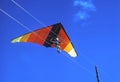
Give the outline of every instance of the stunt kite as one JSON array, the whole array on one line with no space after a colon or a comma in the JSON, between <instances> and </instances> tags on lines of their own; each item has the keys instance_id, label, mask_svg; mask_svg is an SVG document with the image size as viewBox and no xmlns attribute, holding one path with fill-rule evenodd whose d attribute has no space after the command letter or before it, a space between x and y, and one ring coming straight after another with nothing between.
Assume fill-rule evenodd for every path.
<instances>
[{"instance_id":1,"label":"stunt kite","mask_svg":"<svg viewBox=\"0 0 120 82\"><path fill-rule=\"evenodd\" d=\"M47 47L57 48L57 50L60 54L61 50L62 50L66 52L72 57L77 57L77 53L73 46L73 45L64 28L61 23L57 23L57 24L52 25L36 30L32 32L30 32L14 39L13 38L12 43L21 42L30 42L39 44L44 46Z\"/></svg>"}]
</instances>

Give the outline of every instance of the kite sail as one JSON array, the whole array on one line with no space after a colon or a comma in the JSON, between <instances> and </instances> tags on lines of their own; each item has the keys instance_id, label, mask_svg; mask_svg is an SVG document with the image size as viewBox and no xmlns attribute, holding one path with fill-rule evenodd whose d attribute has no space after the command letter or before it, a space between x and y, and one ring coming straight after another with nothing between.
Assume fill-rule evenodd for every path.
<instances>
[{"instance_id":1,"label":"kite sail","mask_svg":"<svg viewBox=\"0 0 120 82\"><path fill-rule=\"evenodd\" d=\"M36 30L32 32L30 32L19 37L12 40L12 43L21 42L29 42L36 43L42 45L46 47L54 47L52 48L56 47L56 46L53 41L55 38L59 38L59 40L60 44L59 42L60 49L66 52L72 57L76 57L77 55L77 54L76 50L75 50L73 45L64 28L61 23L59 23L49 26Z\"/></svg>"}]
</instances>

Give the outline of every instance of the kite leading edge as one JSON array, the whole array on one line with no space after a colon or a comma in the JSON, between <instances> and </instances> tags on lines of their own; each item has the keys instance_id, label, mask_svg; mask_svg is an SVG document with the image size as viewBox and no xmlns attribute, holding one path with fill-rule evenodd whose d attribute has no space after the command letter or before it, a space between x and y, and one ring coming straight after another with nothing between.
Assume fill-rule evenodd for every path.
<instances>
[{"instance_id":1,"label":"kite leading edge","mask_svg":"<svg viewBox=\"0 0 120 82\"><path fill-rule=\"evenodd\" d=\"M73 45L65 30L64 29L64 28L61 23L59 23L49 26L36 30L32 32L30 32L14 39L13 38L12 43L21 42L29 42L36 43L42 45L46 47L54 47L52 48L56 47L58 52L60 53L61 49L62 50L66 52L72 57L77 57L77 53L76 50L75 50Z\"/></svg>"}]
</instances>

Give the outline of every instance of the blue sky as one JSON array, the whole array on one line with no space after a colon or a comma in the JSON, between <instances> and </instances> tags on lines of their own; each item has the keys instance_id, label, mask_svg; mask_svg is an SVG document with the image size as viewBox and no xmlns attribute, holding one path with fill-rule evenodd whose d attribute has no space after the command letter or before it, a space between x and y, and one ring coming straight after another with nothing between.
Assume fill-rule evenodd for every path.
<instances>
[{"instance_id":1,"label":"blue sky","mask_svg":"<svg viewBox=\"0 0 120 82\"><path fill-rule=\"evenodd\" d=\"M97 65L99 70L99 74L101 82L120 82L119 78L120 70L119 72L120 66L120 37L120 18L119 14L120 14L119 8L120 0L14 0L27 10L34 16L45 24L46 26L60 22L62 23L66 31L70 37L79 55L77 58L72 58L65 54L58 54L56 49L50 48L46 48L42 46L36 44L28 43L19 43L11 44L11 40L16 37L29 32L28 30L24 28L6 15L0 11L0 41L1 45L0 48L1 52L0 57L0 82L81 82L96 82L95 74L94 65ZM40 24L18 7L10 0L0 0L0 9L5 11L25 25L31 30L35 30L44 27Z\"/></svg>"}]
</instances>

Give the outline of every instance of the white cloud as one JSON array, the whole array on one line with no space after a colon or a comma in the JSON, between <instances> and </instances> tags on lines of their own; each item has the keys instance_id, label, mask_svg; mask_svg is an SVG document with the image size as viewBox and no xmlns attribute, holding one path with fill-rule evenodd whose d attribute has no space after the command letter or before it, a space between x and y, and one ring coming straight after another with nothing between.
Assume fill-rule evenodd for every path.
<instances>
[{"instance_id":1,"label":"white cloud","mask_svg":"<svg viewBox=\"0 0 120 82\"><path fill-rule=\"evenodd\" d=\"M76 19L84 20L88 19L90 17L89 13L97 10L96 9L96 8L94 4L93 5L93 0L74 0L74 6L78 8L79 9L75 15L75 19L78 18Z\"/></svg>"},{"instance_id":2,"label":"white cloud","mask_svg":"<svg viewBox=\"0 0 120 82\"><path fill-rule=\"evenodd\" d=\"M80 11L76 13L75 18L77 20L87 20L85 19L89 18L89 16L86 12Z\"/></svg>"}]
</instances>

